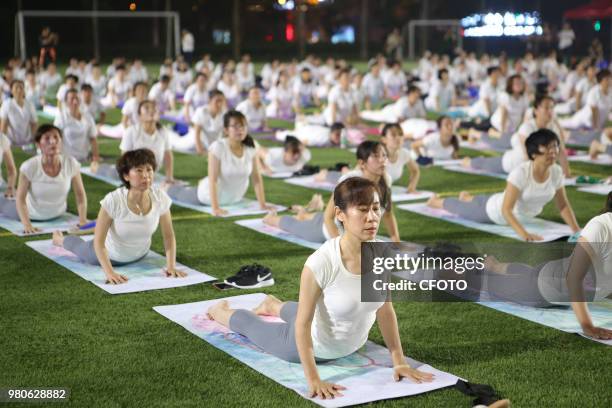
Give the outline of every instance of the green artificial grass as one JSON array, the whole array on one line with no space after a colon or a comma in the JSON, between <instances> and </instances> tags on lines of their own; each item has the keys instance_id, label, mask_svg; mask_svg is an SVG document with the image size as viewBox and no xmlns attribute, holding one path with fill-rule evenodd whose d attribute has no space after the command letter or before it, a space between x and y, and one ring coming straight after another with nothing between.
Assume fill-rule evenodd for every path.
<instances>
[{"instance_id":1,"label":"green artificial grass","mask_svg":"<svg viewBox=\"0 0 612 408\"><path fill-rule=\"evenodd\" d=\"M239 290L220 292L209 284L112 296L24 246L27 239L0 232L1 329L0 387L70 387L70 405L88 407L173 407L234 406L264 407L311 406L309 402L256 372L153 311L152 306L184 303L248 293ZM516 407L610 407L612 353L604 345L470 303L405 303L395 303L403 347L406 355L477 383L491 384ZM222 279L236 272L242 264L259 262L273 269L276 284L264 291L285 300L297 300L300 272L311 250L253 232L234 224L235 218L220 219L174 206L172 210L177 241L177 261ZM402 240L426 243L434 241L515 242L504 238L395 209ZM452 196L465 189L474 192L502 191L503 180L452 173L439 168L423 168L419 187ZM450 388L414 397L378 402L376 406L469 407L471 399ZM265 178L267 201L285 205L308 202L314 191ZM605 197L578 192L571 186L567 192L581 226L602 208ZM206 173L206 158L176 153L175 176L194 184ZM88 216L94 220L101 200L113 187L84 176L89 205ZM312 148L313 164L324 167L339 162L355 162L352 154L344 150ZM104 160L111 163L118 155L118 141L100 138L100 147ZM609 174L609 168L585 164L572 164L575 172L600 176ZM544 210L543 218L562 221L551 204ZM163 247L159 230L154 237L152 250L163 252ZM374 342L383 343L376 326L369 336ZM15 151L17 165L28 158L25 154ZM118 121L118 111L109 112L109 122ZM69 198L69 211L76 212L72 193ZM407 185L407 175L396 184ZM263 145L275 144L264 140Z\"/></svg>"}]
</instances>

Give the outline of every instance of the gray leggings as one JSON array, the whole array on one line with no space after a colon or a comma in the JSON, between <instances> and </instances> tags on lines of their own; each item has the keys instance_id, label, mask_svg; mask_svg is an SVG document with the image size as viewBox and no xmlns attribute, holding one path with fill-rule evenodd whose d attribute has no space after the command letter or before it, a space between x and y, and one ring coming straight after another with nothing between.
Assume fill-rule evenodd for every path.
<instances>
[{"instance_id":1,"label":"gray leggings","mask_svg":"<svg viewBox=\"0 0 612 408\"><path fill-rule=\"evenodd\" d=\"M283 230L293 234L308 241L323 243L327 240L324 234L323 235L324 213L322 212L317 212L313 218L309 220L298 220L292 216L282 216L280 220L279 227Z\"/></svg>"},{"instance_id":2,"label":"gray leggings","mask_svg":"<svg viewBox=\"0 0 612 408\"><path fill-rule=\"evenodd\" d=\"M443 202L443 208L447 211L469 220L481 223L494 223L487 214L486 208L487 202L491 195L476 195L471 202L464 201L454 198L446 198Z\"/></svg>"},{"instance_id":3,"label":"gray leggings","mask_svg":"<svg viewBox=\"0 0 612 408\"><path fill-rule=\"evenodd\" d=\"M86 241L81 238L82 237L69 235L64 238L64 243L63 245L65 249L75 254L81 262L93 265L100 265L100 264L95 252L93 240ZM143 258L138 259L130 262L120 262L110 259L112 266L120 266L135 262Z\"/></svg>"},{"instance_id":4,"label":"gray leggings","mask_svg":"<svg viewBox=\"0 0 612 408\"><path fill-rule=\"evenodd\" d=\"M611 144L607 146L606 151L607 154L612 156L612 144Z\"/></svg>"},{"instance_id":5,"label":"gray leggings","mask_svg":"<svg viewBox=\"0 0 612 408\"><path fill-rule=\"evenodd\" d=\"M496 157L478 157L471 159L471 167L475 169L486 170L484 171L495 173L505 173L502 164L502 156Z\"/></svg>"},{"instance_id":6,"label":"gray leggings","mask_svg":"<svg viewBox=\"0 0 612 408\"><path fill-rule=\"evenodd\" d=\"M283 322L273 322L265 321L251 311L243 309L239 309L234 312L230 318L229 325L231 330L246 337L265 352L283 360L294 363L300 363L300 359L295 338L295 323L298 307L298 302L287 302L281 307L280 316ZM316 362L324 362L329 360L315 358Z\"/></svg>"},{"instance_id":7,"label":"gray leggings","mask_svg":"<svg viewBox=\"0 0 612 408\"><path fill-rule=\"evenodd\" d=\"M326 175L326 181L333 184L338 184L339 181L343 174L341 172L332 170L329 170Z\"/></svg>"},{"instance_id":8,"label":"gray leggings","mask_svg":"<svg viewBox=\"0 0 612 408\"><path fill-rule=\"evenodd\" d=\"M538 280L541 269L546 265L546 263L533 267L525 264L515 263L509 264L505 274L491 274L487 275L487 287L493 301L511 301L522 305L541 308L553 306L542 295L539 289Z\"/></svg>"},{"instance_id":9,"label":"gray leggings","mask_svg":"<svg viewBox=\"0 0 612 408\"><path fill-rule=\"evenodd\" d=\"M495 148L502 149L507 149L511 148L511 134L504 134L499 138L489 136L486 132L481 135L481 140L487 143Z\"/></svg>"},{"instance_id":10,"label":"gray leggings","mask_svg":"<svg viewBox=\"0 0 612 408\"><path fill-rule=\"evenodd\" d=\"M180 202L193 205L202 205L198 198L197 193L197 187L186 186L172 185L167 192L171 199Z\"/></svg>"},{"instance_id":11,"label":"gray leggings","mask_svg":"<svg viewBox=\"0 0 612 408\"><path fill-rule=\"evenodd\" d=\"M10 219L19 221L20 219L17 209L16 204L16 200L11 200L6 198L0 193L0 214L5 217Z\"/></svg>"}]
</instances>

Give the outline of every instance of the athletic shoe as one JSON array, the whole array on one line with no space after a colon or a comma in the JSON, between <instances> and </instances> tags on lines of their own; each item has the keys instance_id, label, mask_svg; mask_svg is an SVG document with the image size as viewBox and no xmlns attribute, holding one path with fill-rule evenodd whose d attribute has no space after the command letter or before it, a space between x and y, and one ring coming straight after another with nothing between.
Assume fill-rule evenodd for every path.
<instances>
[{"instance_id":1,"label":"athletic shoe","mask_svg":"<svg viewBox=\"0 0 612 408\"><path fill-rule=\"evenodd\" d=\"M242 289L250 289L270 286L274 284L274 280L270 269L258 264L254 264L252 265L248 265L241 267L239 271L233 276L225 279L224 283L231 286Z\"/></svg>"}]
</instances>

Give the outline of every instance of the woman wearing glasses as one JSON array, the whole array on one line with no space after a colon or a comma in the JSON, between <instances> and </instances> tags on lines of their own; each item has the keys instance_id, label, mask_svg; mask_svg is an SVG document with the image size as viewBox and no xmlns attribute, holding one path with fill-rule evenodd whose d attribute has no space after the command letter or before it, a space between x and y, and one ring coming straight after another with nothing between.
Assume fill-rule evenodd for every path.
<instances>
[{"instance_id":1,"label":"woman wearing glasses","mask_svg":"<svg viewBox=\"0 0 612 408\"><path fill-rule=\"evenodd\" d=\"M254 140L247 134L247 122L245 116L240 112L233 110L226 113L223 118L224 137L212 142L208 152L208 176L201 180L197 187L171 186L168 190L169 196L174 200L195 205L207 205L212 207L215 216L222 216L228 213L221 206L237 203L242 200L249 186L249 177L251 178L257 199L262 209L269 209L266 204L263 181L259 169Z\"/></svg>"}]
</instances>

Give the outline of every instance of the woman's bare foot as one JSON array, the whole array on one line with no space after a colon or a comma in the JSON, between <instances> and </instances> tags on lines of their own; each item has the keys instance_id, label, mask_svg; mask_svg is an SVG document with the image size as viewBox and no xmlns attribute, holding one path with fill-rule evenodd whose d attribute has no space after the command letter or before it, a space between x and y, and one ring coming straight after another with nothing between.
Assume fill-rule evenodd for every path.
<instances>
[{"instance_id":1,"label":"woman's bare foot","mask_svg":"<svg viewBox=\"0 0 612 408\"><path fill-rule=\"evenodd\" d=\"M502 400L496 401L496 402L488 406L488 408L508 408L512 405L511 404L509 399L504 399Z\"/></svg>"},{"instance_id":2,"label":"woman's bare foot","mask_svg":"<svg viewBox=\"0 0 612 408\"><path fill-rule=\"evenodd\" d=\"M267 295L262 303L252 310L254 314L260 315L279 316L281 308L283 304L279 299L272 295Z\"/></svg>"},{"instance_id":3,"label":"woman's bare foot","mask_svg":"<svg viewBox=\"0 0 612 408\"><path fill-rule=\"evenodd\" d=\"M322 182L326 181L328 171L327 169L323 169L316 174L314 176L314 180L318 182Z\"/></svg>"},{"instance_id":4,"label":"woman's bare foot","mask_svg":"<svg viewBox=\"0 0 612 408\"><path fill-rule=\"evenodd\" d=\"M226 327L229 327L229 321L234 310L230 308L227 300L223 300L218 302L209 308L206 312L209 319L213 320Z\"/></svg>"},{"instance_id":5,"label":"woman's bare foot","mask_svg":"<svg viewBox=\"0 0 612 408\"><path fill-rule=\"evenodd\" d=\"M473 200L474 196L470 193L466 191L461 191L459 194L458 199L461 201L470 202Z\"/></svg>"},{"instance_id":6,"label":"woman's bare foot","mask_svg":"<svg viewBox=\"0 0 612 408\"><path fill-rule=\"evenodd\" d=\"M427 203L425 204L430 207L439 209L443 208L443 205L444 199L435 194L435 195L428 199Z\"/></svg>"},{"instance_id":7,"label":"woman's bare foot","mask_svg":"<svg viewBox=\"0 0 612 408\"><path fill-rule=\"evenodd\" d=\"M470 157L466 157L462 159L461 166L465 168L471 168L471 159Z\"/></svg>"},{"instance_id":8,"label":"woman's bare foot","mask_svg":"<svg viewBox=\"0 0 612 408\"><path fill-rule=\"evenodd\" d=\"M306 210L310 212L318 212L323 210L325 205L323 199L322 200L322 195L317 193L313 195L310 201L306 206Z\"/></svg>"},{"instance_id":9,"label":"woman's bare foot","mask_svg":"<svg viewBox=\"0 0 612 408\"><path fill-rule=\"evenodd\" d=\"M54 231L52 234L52 241L53 245L60 247L63 247L64 239L63 235L61 231Z\"/></svg>"},{"instance_id":10,"label":"woman's bare foot","mask_svg":"<svg viewBox=\"0 0 612 408\"><path fill-rule=\"evenodd\" d=\"M591 159L595 160L602 151L603 145L599 142L597 140L593 140L589 148L589 155Z\"/></svg>"},{"instance_id":11,"label":"woman's bare foot","mask_svg":"<svg viewBox=\"0 0 612 408\"><path fill-rule=\"evenodd\" d=\"M269 225L275 227L279 227L280 222L280 218L277 214L276 211L271 211L266 214L266 215L262 220L264 224Z\"/></svg>"}]
</instances>

